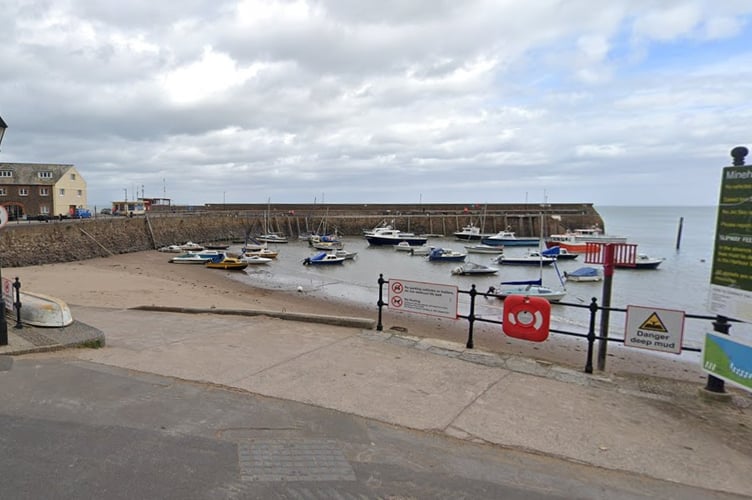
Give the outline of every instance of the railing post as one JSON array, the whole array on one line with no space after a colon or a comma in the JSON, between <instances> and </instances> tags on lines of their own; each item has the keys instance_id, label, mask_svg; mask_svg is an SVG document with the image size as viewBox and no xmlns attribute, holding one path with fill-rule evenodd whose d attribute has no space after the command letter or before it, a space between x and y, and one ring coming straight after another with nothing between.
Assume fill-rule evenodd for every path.
<instances>
[{"instance_id":1,"label":"railing post","mask_svg":"<svg viewBox=\"0 0 752 500\"><path fill-rule=\"evenodd\" d=\"M614 244L607 242L604 246L604 275L602 299L602 304L603 310L601 315L600 330L600 337L598 349L597 368L601 371L605 370L607 351L609 323L610 316L608 307L609 308L611 304L612 284L614 269Z\"/></svg>"},{"instance_id":2,"label":"railing post","mask_svg":"<svg viewBox=\"0 0 752 500\"><path fill-rule=\"evenodd\" d=\"M592 296L590 306L589 304L590 317L587 338L588 346L585 373L592 374L593 372L593 359L594 345L596 337L595 332L595 328L596 314L599 308L597 304L597 299Z\"/></svg>"},{"instance_id":3,"label":"railing post","mask_svg":"<svg viewBox=\"0 0 752 500\"><path fill-rule=\"evenodd\" d=\"M709 373L705 389L709 392L718 393L725 393L725 381L710 374ZM714 331L723 334L728 335L731 326L726 317L718 315L713 323Z\"/></svg>"},{"instance_id":4,"label":"railing post","mask_svg":"<svg viewBox=\"0 0 752 500\"><path fill-rule=\"evenodd\" d=\"M13 305L16 310L16 322L15 329L22 329L23 327L21 320L21 310L22 304L20 298L20 291L21 285L20 281L18 277L16 277L13 286L15 290L15 300Z\"/></svg>"},{"instance_id":5,"label":"railing post","mask_svg":"<svg viewBox=\"0 0 752 500\"><path fill-rule=\"evenodd\" d=\"M473 338L473 330L475 318L474 312L475 306L475 300L477 293L476 287L473 283L469 292L470 298L470 309L468 317L469 325L468 337L466 345L467 349L471 349L474 347Z\"/></svg>"},{"instance_id":6,"label":"railing post","mask_svg":"<svg viewBox=\"0 0 752 500\"><path fill-rule=\"evenodd\" d=\"M378 279L379 289L379 296L377 304L378 306L378 319L376 327L377 331L383 331L382 316L382 309L385 304L383 301L383 285L386 281L383 278L383 274L380 274Z\"/></svg>"}]
</instances>

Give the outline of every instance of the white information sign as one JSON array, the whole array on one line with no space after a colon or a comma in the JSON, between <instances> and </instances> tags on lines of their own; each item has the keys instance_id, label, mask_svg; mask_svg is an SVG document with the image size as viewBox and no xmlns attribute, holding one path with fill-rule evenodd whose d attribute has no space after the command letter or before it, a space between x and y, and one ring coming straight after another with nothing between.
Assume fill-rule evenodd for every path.
<instances>
[{"instance_id":1,"label":"white information sign","mask_svg":"<svg viewBox=\"0 0 752 500\"><path fill-rule=\"evenodd\" d=\"M454 286L420 282L398 279L391 279L387 282L389 286L387 306L392 310L438 316L456 319L458 307L458 287Z\"/></svg>"},{"instance_id":2,"label":"white information sign","mask_svg":"<svg viewBox=\"0 0 752 500\"><path fill-rule=\"evenodd\" d=\"M684 311L652 308L637 306L627 306L624 345L669 353L680 354L682 345L684 324Z\"/></svg>"},{"instance_id":3,"label":"white information sign","mask_svg":"<svg viewBox=\"0 0 752 500\"><path fill-rule=\"evenodd\" d=\"M8 212L7 211L4 206L0 205L0 228L4 227L8 222L9 218Z\"/></svg>"},{"instance_id":4,"label":"white information sign","mask_svg":"<svg viewBox=\"0 0 752 500\"><path fill-rule=\"evenodd\" d=\"M13 281L3 277L0 283L2 287L3 300L5 304L6 309L13 311L14 294Z\"/></svg>"}]
</instances>

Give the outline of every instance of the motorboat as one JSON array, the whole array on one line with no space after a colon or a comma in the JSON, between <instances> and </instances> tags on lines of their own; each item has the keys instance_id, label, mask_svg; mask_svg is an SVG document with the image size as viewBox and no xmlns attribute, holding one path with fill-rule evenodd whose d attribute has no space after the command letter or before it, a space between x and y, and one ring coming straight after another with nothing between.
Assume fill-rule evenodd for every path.
<instances>
[{"instance_id":1,"label":"motorboat","mask_svg":"<svg viewBox=\"0 0 752 500\"><path fill-rule=\"evenodd\" d=\"M465 245L464 247L468 253L487 254L491 254L495 255L498 254L503 253L504 249L503 245L489 245L480 243L473 245Z\"/></svg>"},{"instance_id":2,"label":"motorboat","mask_svg":"<svg viewBox=\"0 0 752 500\"><path fill-rule=\"evenodd\" d=\"M271 250L265 247L259 249L255 249L244 247L242 250L242 256L255 256L273 259L277 258L279 251Z\"/></svg>"},{"instance_id":3,"label":"motorboat","mask_svg":"<svg viewBox=\"0 0 752 500\"><path fill-rule=\"evenodd\" d=\"M247 268L249 264L240 258L224 255L218 256L214 259L211 259L204 263L205 267L213 269L234 270L243 270Z\"/></svg>"},{"instance_id":4,"label":"motorboat","mask_svg":"<svg viewBox=\"0 0 752 500\"><path fill-rule=\"evenodd\" d=\"M303 260L303 265L324 265L341 264L345 261L345 257L338 256L334 253L330 252L320 252L312 256L308 257Z\"/></svg>"},{"instance_id":5,"label":"motorboat","mask_svg":"<svg viewBox=\"0 0 752 500\"><path fill-rule=\"evenodd\" d=\"M611 235L606 235L599 227L595 226L594 227L588 228L575 229L574 231L568 231L562 234L552 234L546 240L554 243L557 241L581 243L595 242L596 243L627 243L627 238L623 236Z\"/></svg>"},{"instance_id":6,"label":"motorboat","mask_svg":"<svg viewBox=\"0 0 752 500\"><path fill-rule=\"evenodd\" d=\"M381 246L397 245L401 242L405 242L411 246L417 246L424 245L427 241L427 237L417 235L411 232L405 232L395 229L380 229L376 228L374 232L365 236L365 237L370 245Z\"/></svg>"},{"instance_id":7,"label":"motorboat","mask_svg":"<svg viewBox=\"0 0 752 500\"><path fill-rule=\"evenodd\" d=\"M502 282L502 288L498 289L491 287L487 293L503 300L511 295L522 295L532 297L539 297L544 298L550 302L558 302L566 296L566 290L555 290L542 285L541 280L534 280L530 281L508 282Z\"/></svg>"},{"instance_id":8,"label":"motorboat","mask_svg":"<svg viewBox=\"0 0 752 500\"><path fill-rule=\"evenodd\" d=\"M471 223L470 225L465 226L459 231L454 232L453 235L456 239L463 240L480 240L485 237L491 236L493 234L487 234L481 233L481 228L478 227Z\"/></svg>"},{"instance_id":9,"label":"motorboat","mask_svg":"<svg viewBox=\"0 0 752 500\"><path fill-rule=\"evenodd\" d=\"M554 246L541 251L541 255L548 257L553 257L559 261L566 260L572 260L576 259L580 255L577 253L570 253L566 248L562 248L558 246Z\"/></svg>"},{"instance_id":10,"label":"motorboat","mask_svg":"<svg viewBox=\"0 0 752 500\"><path fill-rule=\"evenodd\" d=\"M243 262L245 262L250 265L264 265L269 263L273 261L273 259L265 257L262 257L258 255L250 255L244 254L239 257Z\"/></svg>"},{"instance_id":11,"label":"motorboat","mask_svg":"<svg viewBox=\"0 0 752 500\"><path fill-rule=\"evenodd\" d=\"M603 278L601 270L593 267L585 266L570 272L564 271L563 275L566 281L579 282L592 282L601 281Z\"/></svg>"},{"instance_id":12,"label":"motorboat","mask_svg":"<svg viewBox=\"0 0 752 500\"><path fill-rule=\"evenodd\" d=\"M401 251L410 252L415 249L415 246L410 245L410 243L406 241L402 241L395 245L394 246L394 250L397 251Z\"/></svg>"},{"instance_id":13,"label":"motorboat","mask_svg":"<svg viewBox=\"0 0 752 500\"><path fill-rule=\"evenodd\" d=\"M479 275L496 274L499 270L496 268L473 262L467 262L451 270L451 274L456 275Z\"/></svg>"},{"instance_id":14,"label":"motorboat","mask_svg":"<svg viewBox=\"0 0 752 500\"><path fill-rule=\"evenodd\" d=\"M450 249L444 248L435 248L429 252L428 256L428 260L434 262L460 262L465 260L467 254Z\"/></svg>"},{"instance_id":15,"label":"motorboat","mask_svg":"<svg viewBox=\"0 0 752 500\"><path fill-rule=\"evenodd\" d=\"M436 248L432 246L422 245L421 246L409 247L409 254L412 256L428 256L431 251Z\"/></svg>"},{"instance_id":16,"label":"motorboat","mask_svg":"<svg viewBox=\"0 0 752 500\"><path fill-rule=\"evenodd\" d=\"M552 257L543 256L539 251L532 251L520 256L511 256L504 254L499 255L493 259L493 262L500 265L522 265L545 266L553 264L556 259Z\"/></svg>"},{"instance_id":17,"label":"motorboat","mask_svg":"<svg viewBox=\"0 0 752 500\"><path fill-rule=\"evenodd\" d=\"M172 257L169 261L170 263L193 264L203 264L208 261L225 255L224 253L216 250L205 250L200 252L188 252Z\"/></svg>"},{"instance_id":18,"label":"motorboat","mask_svg":"<svg viewBox=\"0 0 752 500\"><path fill-rule=\"evenodd\" d=\"M357 252L353 252L347 251L341 248L337 249L332 250L335 255L339 257L343 257L346 260L354 260L357 255Z\"/></svg>"},{"instance_id":19,"label":"motorboat","mask_svg":"<svg viewBox=\"0 0 752 500\"><path fill-rule=\"evenodd\" d=\"M183 248L179 245L168 245L166 246L161 247L157 250L160 252L173 253L182 253L184 252Z\"/></svg>"},{"instance_id":20,"label":"motorboat","mask_svg":"<svg viewBox=\"0 0 752 500\"><path fill-rule=\"evenodd\" d=\"M652 269L657 269L660 264L665 260L664 258L652 257L645 254L638 254L635 259L634 265L627 264L621 263L615 263L615 267L623 269L639 269L643 270Z\"/></svg>"},{"instance_id":21,"label":"motorboat","mask_svg":"<svg viewBox=\"0 0 752 500\"><path fill-rule=\"evenodd\" d=\"M191 251L196 252L204 250L203 246L198 244L191 241L189 241L184 244L180 245L180 249L185 252Z\"/></svg>"},{"instance_id":22,"label":"motorboat","mask_svg":"<svg viewBox=\"0 0 752 500\"><path fill-rule=\"evenodd\" d=\"M514 232L507 230L503 230L494 235L482 238L481 239L481 243L492 246L537 246L540 242L539 238L521 238L516 236Z\"/></svg>"}]
</instances>

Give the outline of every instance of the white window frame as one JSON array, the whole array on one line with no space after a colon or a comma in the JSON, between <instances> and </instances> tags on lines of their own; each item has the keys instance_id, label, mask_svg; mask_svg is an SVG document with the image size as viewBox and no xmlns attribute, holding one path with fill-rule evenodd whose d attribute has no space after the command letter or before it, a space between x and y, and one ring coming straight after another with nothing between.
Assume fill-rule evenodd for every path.
<instances>
[{"instance_id":1,"label":"white window frame","mask_svg":"<svg viewBox=\"0 0 752 500\"><path fill-rule=\"evenodd\" d=\"M18 189L18 192L19 196L28 196L29 194L29 189L25 187L22 187Z\"/></svg>"},{"instance_id":2,"label":"white window frame","mask_svg":"<svg viewBox=\"0 0 752 500\"><path fill-rule=\"evenodd\" d=\"M49 196L50 192L49 188L47 187L40 187L39 194L41 196Z\"/></svg>"}]
</instances>

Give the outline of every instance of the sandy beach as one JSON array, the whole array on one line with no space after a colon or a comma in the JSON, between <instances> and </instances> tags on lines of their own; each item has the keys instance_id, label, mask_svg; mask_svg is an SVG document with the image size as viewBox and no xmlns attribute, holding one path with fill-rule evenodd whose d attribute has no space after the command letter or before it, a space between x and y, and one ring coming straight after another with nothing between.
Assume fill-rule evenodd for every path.
<instances>
[{"instance_id":1,"label":"sandy beach","mask_svg":"<svg viewBox=\"0 0 752 500\"><path fill-rule=\"evenodd\" d=\"M169 264L170 255L153 250L82 261L15 268L2 269L4 278L19 278L23 290L51 295L66 301L72 308L75 316L75 306L118 308L131 308L139 306L156 306L262 310L356 317L376 319L379 312L374 300L374 306L353 305L309 292L298 293L257 288L232 278L233 271L207 269L199 265ZM587 344L583 339L554 334L544 343L531 343L509 338L502 333L499 325L476 323L474 330L474 347L480 350L521 355L583 370L586 360ZM613 376L624 374L639 374L692 381L703 384L707 377L696 361L683 356L657 356L649 352L624 347L612 342L608 347L606 374ZM397 329L412 336L436 338L465 344L468 333L468 322L406 313L394 313L385 308L382 317L384 329Z\"/></svg>"}]
</instances>

